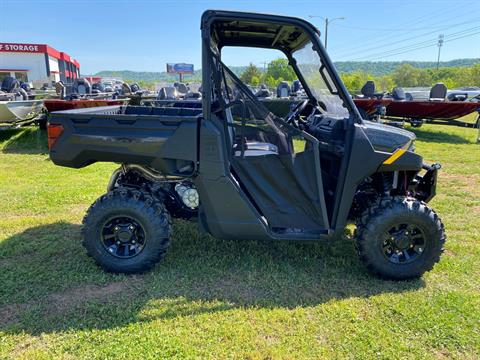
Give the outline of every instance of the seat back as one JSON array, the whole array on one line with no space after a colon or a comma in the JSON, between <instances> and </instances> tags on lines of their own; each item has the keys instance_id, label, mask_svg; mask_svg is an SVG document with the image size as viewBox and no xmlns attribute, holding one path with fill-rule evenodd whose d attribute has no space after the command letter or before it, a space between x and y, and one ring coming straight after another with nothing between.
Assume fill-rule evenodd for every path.
<instances>
[{"instance_id":1,"label":"seat back","mask_svg":"<svg viewBox=\"0 0 480 360\"><path fill-rule=\"evenodd\" d=\"M406 100L406 95L404 89L400 87L395 87L392 91L392 96L394 100L400 100L398 101Z\"/></svg>"},{"instance_id":2,"label":"seat back","mask_svg":"<svg viewBox=\"0 0 480 360\"><path fill-rule=\"evenodd\" d=\"M294 80L292 83L291 87L291 91L292 93L296 93L301 90L302 86L299 80Z\"/></svg>"},{"instance_id":3,"label":"seat back","mask_svg":"<svg viewBox=\"0 0 480 360\"><path fill-rule=\"evenodd\" d=\"M284 81L282 81L277 87L277 97L281 98L288 97L289 95L290 86L288 82Z\"/></svg>"},{"instance_id":4,"label":"seat back","mask_svg":"<svg viewBox=\"0 0 480 360\"><path fill-rule=\"evenodd\" d=\"M134 83L130 85L131 92L136 93L136 92L141 90L140 86L136 83Z\"/></svg>"},{"instance_id":5,"label":"seat back","mask_svg":"<svg viewBox=\"0 0 480 360\"><path fill-rule=\"evenodd\" d=\"M444 101L448 90L444 83L437 83L431 88L430 95L429 97L430 101Z\"/></svg>"},{"instance_id":6,"label":"seat back","mask_svg":"<svg viewBox=\"0 0 480 360\"><path fill-rule=\"evenodd\" d=\"M180 94L186 94L189 90L185 83L176 82L175 81L174 86Z\"/></svg>"},{"instance_id":7,"label":"seat back","mask_svg":"<svg viewBox=\"0 0 480 360\"><path fill-rule=\"evenodd\" d=\"M3 80L1 86L1 91L8 92L8 93L13 92L13 90L19 87L20 85L17 79L13 77L9 76L6 76Z\"/></svg>"},{"instance_id":8,"label":"seat back","mask_svg":"<svg viewBox=\"0 0 480 360\"><path fill-rule=\"evenodd\" d=\"M91 86L89 81L83 78L79 78L75 80L73 84L73 92L80 95L90 94L91 92Z\"/></svg>"},{"instance_id":9,"label":"seat back","mask_svg":"<svg viewBox=\"0 0 480 360\"><path fill-rule=\"evenodd\" d=\"M176 88L174 87L162 87L159 92L157 96L157 99L160 100L175 100L179 98L179 95Z\"/></svg>"},{"instance_id":10,"label":"seat back","mask_svg":"<svg viewBox=\"0 0 480 360\"><path fill-rule=\"evenodd\" d=\"M374 81L370 80L368 80L364 85L361 90L361 94L365 96L364 97L370 98L374 97L375 93L375 85Z\"/></svg>"}]
</instances>

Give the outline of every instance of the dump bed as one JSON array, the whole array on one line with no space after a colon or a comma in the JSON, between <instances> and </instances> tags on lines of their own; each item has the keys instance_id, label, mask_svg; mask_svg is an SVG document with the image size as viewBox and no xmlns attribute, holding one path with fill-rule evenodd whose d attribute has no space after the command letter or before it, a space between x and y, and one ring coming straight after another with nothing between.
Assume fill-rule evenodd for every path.
<instances>
[{"instance_id":1,"label":"dump bed","mask_svg":"<svg viewBox=\"0 0 480 360\"><path fill-rule=\"evenodd\" d=\"M48 132L51 144L50 157L55 164L68 167L80 168L99 161L146 165L170 175L187 175L195 170L197 159L197 144L199 120L201 116L201 108L159 107L137 106L107 106L102 107L63 111L52 113L49 123L49 130L56 128L60 135L52 138L53 131Z\"/></svg>"}]
</instances>

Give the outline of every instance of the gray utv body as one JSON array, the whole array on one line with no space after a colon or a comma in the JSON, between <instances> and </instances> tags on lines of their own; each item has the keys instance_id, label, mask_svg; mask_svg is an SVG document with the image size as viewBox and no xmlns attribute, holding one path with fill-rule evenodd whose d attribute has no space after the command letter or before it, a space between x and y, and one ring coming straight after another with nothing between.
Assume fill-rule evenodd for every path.
<instances>
[{"instance_id":1,"label":"gray utv body","mask_svg":"<svg viewBox=\"0 0 480 360\"><path fill-rule=\"evenodd\" d=\"M414 134L404 130L364 121L357 110L319 39L319 31L309 23L299 18L228 11L205 11L201 21L202 57L202 93L201 108L188 101L173 102L167 107L125 106L58 112L51 115L49 127L52 131L50 157L55 164L78 168L100 161L113 162L123 164L110 180L109 191L114 189L120 177L133 172L150 191L159 192L170 213L197 220L200 230L217 237L233 239L307 240L331 239L342 233L349 219L353 219L362 209L361 193L366 186L375 187L380 194L387 191L392 195L412 196L421 201L429 201L435 194L437 167L424 165L421 156L414 152ZM308 97L306 107L313 111L302 124L273 115L221 61L221 48L230 46L277 49L287 57ZM339 100L333 106L312 90L299 67L296 57L298 51L313 51L321 64L318 70L327 90ZM198 191L199 203L195 209L185 208L175 192L154 184L162 181L188 183ZM340 115L333 113L328 106L341 108Z\"/></svg>"},{"instance_id":2,"label":"gray utv body","mask_svg":"<svg viewBox=\"0 0 480 360\"><path fill-rule=\"evenodd\" d=\"M331 237L345 228L357 188L362 182L373 174L402 172L409 184L422 187L422 200L429 200L435 192L436 169L430 169L426 182L416 177L422 169L422 158L411 150L415 135L406 131L362 120L318 38L318 30L304 20L290 17L223 11L208 11L203 14L201 26L203 46L203 81L202 108L174 107L110 107L106 109L86 109L53 113L49 124L63 126L63 133L52 147L50 155L53 162L59 165L80 168L98 161L106 161L145 166L167 177L188 178L194 182L201 199L198 214L199 227L217 237L249 239L318 239ZM253 104L269 117L274 131L284 131L283 137L300 138L308 144L308 150L296 155L291 149L283 149L284 154L261 156L236 156L240 148L228 137L232 127L227 124L222 114L227 106L221 104L219 79L221 65L218 55L212 52L212 47L219 52L223 46L242 46L275 48L285 53L292 66L297 70L291 55L292 50L308 39L321 57L324 69L348 113L348 117L340 118L318 117L310 133L295 129L270 113L253 96L242 101ZM384 163L397 151L402 151L402 156L392 163ZM281 34L281 28L291 31L289 36L275 38L271 33ZM314 98L301 74L297 74L310 98ZM235 111L241 112L243 106L240 101ZM300 34L296 39L293 35L298 28ZM253 27L259 36L252 32Z\"/></svg>"}]
</instances>

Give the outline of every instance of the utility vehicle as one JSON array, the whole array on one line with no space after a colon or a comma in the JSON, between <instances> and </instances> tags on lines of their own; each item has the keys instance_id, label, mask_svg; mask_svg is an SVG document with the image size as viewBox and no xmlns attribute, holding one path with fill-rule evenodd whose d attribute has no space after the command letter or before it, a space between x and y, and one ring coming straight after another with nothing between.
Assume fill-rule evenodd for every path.
<instances>
[{"instance_id":1,"label":"utility vehicle","mask_svg":"<svg viewBox=\"0 0 480 360\"><path fill-rule=\"evenodd\" d=\"M204 12L201 21L202 56L202 108L189 108L188 104L169 107L119 106L52 113L48 129L51 160L58 165L79 168L99 161L116 162L121 164L111 177L107 192L90 207L83 221L83 242L88 252L102 268L112 272L135 273L149 269L164 256L170 242L172 217L198 221L199 230L220 238L265 240L269 241L300 240L320 241L338 239L350 221L356 223L356 244L360 258L372 272L385 278L404 279L420 276L439 260L445 240L444 227L435 212L426 204L435 194L438 165L424 165L421 156L414 152L415 135L405 130L363 121L319 39L319 31L306 21L292 17L213 10ZM269 112L222 61L222 50L230 46L278 49L287 57L308 97L296 105L284 119Z\"/></svg>"}]
</instances>

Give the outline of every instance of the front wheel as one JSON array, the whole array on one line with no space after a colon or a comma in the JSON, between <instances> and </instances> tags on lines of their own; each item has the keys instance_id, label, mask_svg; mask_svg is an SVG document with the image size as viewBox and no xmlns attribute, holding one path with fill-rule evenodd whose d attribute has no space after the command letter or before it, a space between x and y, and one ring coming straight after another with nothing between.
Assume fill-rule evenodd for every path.
<instances>
[{"instance_id":1,"label":"front wheel","mask_svg":"<svg viewBox=\"0 0 480 360\"><path fill-rule=\"evenodd\" d=\"M410 197L383 198L366 210L357 222L356 240L359 256L370 272L387 279L401 280L419 277L433 268L434 264L439 261L446 238L443 224L435 212L423 202Z\"/></svg>"},{"instance_id":2,"label":"front wheel","mask_svg":"<svg viewBox=\"0 0 480 360\"><path fill-rule=\"evenodd\" d=\"M171 225L170 216L162 203L156 201L147 194L137 190L118 188L102 196L90 207L83 221L83 244L90 256L106 271L118 273L140 273L150 269L163 258L170 243Z\"/></svg>"}]
</instances>

